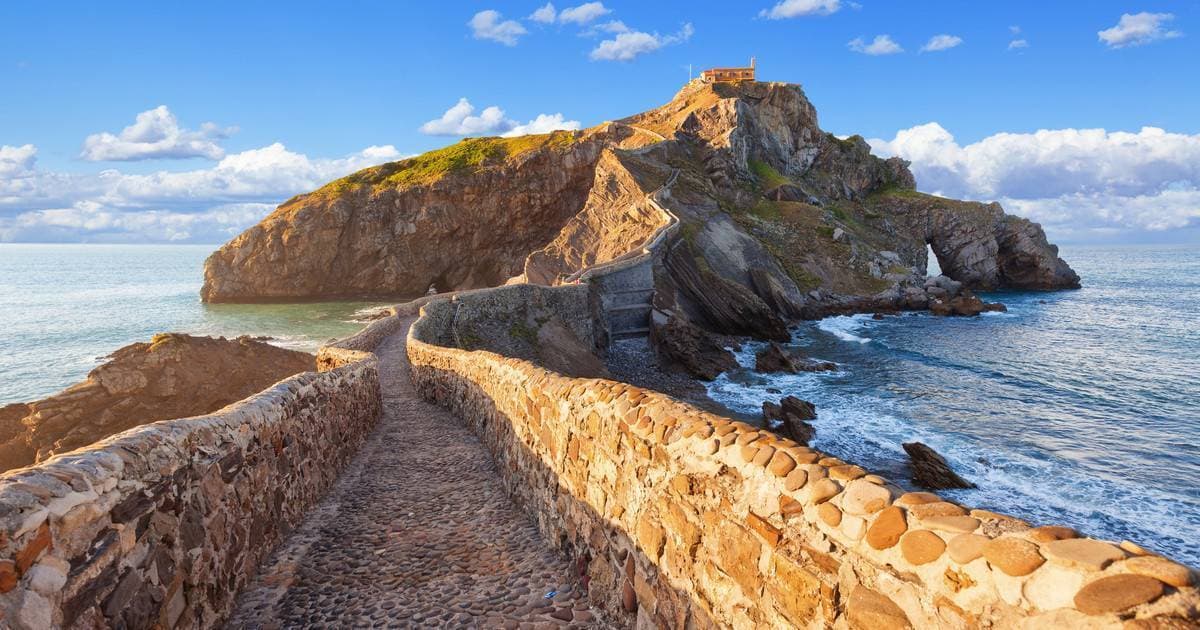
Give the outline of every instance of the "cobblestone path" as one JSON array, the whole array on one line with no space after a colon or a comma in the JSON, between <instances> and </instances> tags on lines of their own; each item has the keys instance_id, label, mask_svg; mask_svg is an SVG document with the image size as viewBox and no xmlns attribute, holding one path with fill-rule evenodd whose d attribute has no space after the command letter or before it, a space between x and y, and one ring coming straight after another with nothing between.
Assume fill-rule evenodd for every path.
<instances>
[{"instance_id":1,"label":"cobblestone path","mask_svg":"<svg viewBox=\"0 0 1200 630\"><path fill-rule=\"evenodd\" d=\"M419 398L411 386L405 349L406 326L379 348L385 412L381 421L328 494L265 562L258 576L243 590L228 628L522 628L595 627L599 625L567 561L543 541L529 517L511 502L501 485L491 457L470 430L454 415Z\"/></svg>"}]
</instances>

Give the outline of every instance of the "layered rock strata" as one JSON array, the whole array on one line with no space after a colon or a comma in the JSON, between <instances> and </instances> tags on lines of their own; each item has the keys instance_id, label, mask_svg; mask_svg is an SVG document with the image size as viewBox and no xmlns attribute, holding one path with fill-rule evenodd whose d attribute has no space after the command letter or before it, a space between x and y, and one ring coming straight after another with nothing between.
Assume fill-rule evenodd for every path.
<instances>
[{"instance_id":1,"label":"layered rock strata","mask_svg":"<svg viewBox=\"0 0 1200 630\"><path fill-rule=\"evenodd\" d=\"M175 334L159 334L149 343L137 343L121 348L108 357L108 361L90 372L86 380L44 400L0 407L0 471L25 466L86 445L136 426L161 420L205 414L242 399L294 374L315 369L314 356L243 337L231 340Z\"/></svg>"}]
</instances>

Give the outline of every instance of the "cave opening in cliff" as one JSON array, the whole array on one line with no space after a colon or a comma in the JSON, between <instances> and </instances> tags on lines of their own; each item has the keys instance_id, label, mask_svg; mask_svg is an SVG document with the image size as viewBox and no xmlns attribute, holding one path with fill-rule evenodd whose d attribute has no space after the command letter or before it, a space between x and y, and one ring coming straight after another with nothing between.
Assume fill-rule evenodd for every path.
<instances>
[{"instance_id":1,"label":"cave opening in cliff","mask_svg":"<svg viewBox=\"0 0 1200 630\"><path fill-rule=\"evenodd\" d=\"M926 252L927 262L926 268L927 276L936 276L944 274L938 257L931 244L927 242L926 246L927 250Z\"/></svg>"}]
</instances>

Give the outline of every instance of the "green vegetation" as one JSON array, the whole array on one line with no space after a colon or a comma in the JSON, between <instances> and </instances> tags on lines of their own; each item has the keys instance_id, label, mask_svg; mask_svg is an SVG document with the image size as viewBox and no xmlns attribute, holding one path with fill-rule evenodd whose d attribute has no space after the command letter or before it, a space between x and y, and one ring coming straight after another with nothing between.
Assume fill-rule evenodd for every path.
<instances>
[{"instance_id":1,"label":"green vegetation","mask_svg":"<svg viewBox=\"0 0 1200 630\"><path fill-rule=\"evenodd\" d=\"M850 136L845 139L841 139L830 133L826 132L827 139L834 143L843 151L853 151L857 150L860 141L865 141L860 135L854 135Z\"/></svg>"},{"instance_id":2,"label":"green vegetation","mask_svg":"<svg viewBox=\"0 0 1200 630\"><path fill-rule=\"evenodd\" d=\"M455 144L411 158L364 169L330 183L313 193L324 198L336 197L368 186L373 189L384 188L400 188L431 183L451 173L472 172L537 149L567 147L577 141L574 132L555 132L548 134L529 135L509 138L495 137L467 138Z\"/></svg>"},{"instance_id":3,"label":"green vegetation","mask_svg":"<svg viewBox=\"0 0 1200 630\"><path fill-rule=\"evenodd\" d=\"M532 345L537 345L538 339L538 334L536 329L530 326L525 321L514 321L509 328L509 336L515 340L523 340Z\"/></svg>"},{"instance_id":4,"label":"green vegetation","mask_svg":"<svg viewBox=\"0 0 1200 630\"><path fill-rule=\"evenodd\" d=\"M750 168L764 189L772 189L781 185L790 183L790 180L782 175L770 165L764 162L758 160L750 159L748 162Z\"/></svg>"},{"instance_id":5,"label":"green vegetation","mask_svg":"<svg viewBox=\"0 0 1200 630\"><path fill-rule=\"evenodd\" d=\"M685 220L681 222L680 229L680 233L685 242L690 245L695 245L696 239L702 229L701 223L694 221Z\"/></svg>"},{"instance_id":6,"label":"green vegetation","mask_svg":"<svg viewBox=\"0 0 1200 630\"><path fill-rule=\"evenodd\" d=\"M887 185L868 194L867 201L875 201L885 197L897 197L918 199L921 198L934 198L933 196L922 193L912 189L904 188L894 185Z\"/></svg>"},{"instance_id":7,"label":"green vegetation","mask_svg":"<svg viewBox=\"0 0 1200 630\"><path fill-rule=\"evenodd\" d=\"M776 221L780 220L782 216L782 212L778 203L774 201L765 199L761 199L756 205L746 210L753 216L764 221Z\"/></svg>"}]
</instances>

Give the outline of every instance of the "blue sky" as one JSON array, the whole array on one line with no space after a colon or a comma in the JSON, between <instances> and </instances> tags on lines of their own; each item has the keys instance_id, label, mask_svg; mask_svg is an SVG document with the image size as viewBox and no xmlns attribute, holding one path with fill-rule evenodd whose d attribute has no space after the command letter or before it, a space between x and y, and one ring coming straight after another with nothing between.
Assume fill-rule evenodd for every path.
<instances>
[{"instance_id":1,"label":"blue sky","mask_svg":"<svg viewBox=\"0 0 1200 630\"><path fill-rule=\"evenodd\" d=\"M287 197L353 169L454 142L456 132L511 133L550 126L591 125L662 104L687 80L688 67L740 64L755 54L762 79L801 83L816 106L825 130L868 137L881 155L899 154L913 161L921 189L965 197L1000 200L1011 210L1044 222L1053 236L1068 240L1155 240L1193 236L1200 219L1200 82L1194 79L1200 54L1200 2L921 2L818 0L739 2L563 2L533 18L545 2L5 3L0 13L0 240L223 241ZM421 130L465 97L481 120L463 122L459 116ZM145 111L142 129L121 135ZM941 51L920 50L941 34Z\"/></svg>"}]
</instances>

